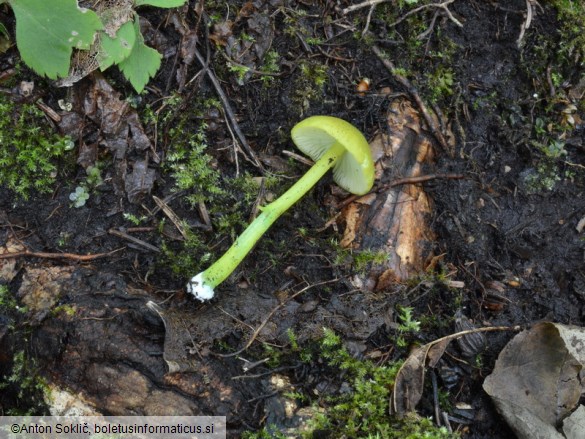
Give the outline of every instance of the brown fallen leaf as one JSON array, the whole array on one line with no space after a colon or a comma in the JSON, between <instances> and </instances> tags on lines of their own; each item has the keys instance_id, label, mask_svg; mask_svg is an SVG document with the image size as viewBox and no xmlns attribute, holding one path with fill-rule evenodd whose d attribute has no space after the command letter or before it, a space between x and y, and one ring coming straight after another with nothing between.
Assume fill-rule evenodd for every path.
<instances>
[{"instance_id":1,"label":"brown fallen leaf","mask_svg":"<svg viewBox=\"0 0 585 439\"><path fill-rule=\"evenodd\" d=\"M77 162L85 167L94 166L99 153L99 147L105 147L110 150L114 158L112 181L115 192L120 195L126 194L130 202L136 203L151 190L155 179L155 170L149 166L153 160L150 153L152 144L141 123L137 112L107 81L99 72L94 72L91 77L93 81L88 85L82 82L73 88L72 103L78 113L63 113L63 123L60 128L65 132L73 131L79 139L90 130L95 130L97 126L101 135L101 142L90 145L82 145ZM74 127L74 122L84 118L94 122L83 125L85 133ZM136 160L129 169L126 159L130 152Z\"/></svg>"},{"instance_id":2,"label":"brown fallen leaf","mask_svg":"<svg viewBox=\"0 0 585 439\"><path fill-rule=\"evenodd\" d=\"M395 414L398 416L402 416L409 412L414 411L422 396L424 385L424 375L426 367L434 367L438 363L449 344L454 340L466 336L483 332L509 330L518 330L520 327L485 327L475 329L462 331L441 338L414 349L398 371L393 389L389 406L390 414Z\"/></svg>"},{"instance_id":3,"label":"brown fallen leaf","mask_svg":"<svg viewBox=\"0 0 585 439\"><path fill-rule=\"evenodd\" d=\"M132 203L138 203L144 194L149 193L154 183L156 174L155 170L148 167L148 159L144 159L146 160L134 162L132 173L127 174L125 182L125 189L128 199Z\"/></svg>"},{"instance_id":4,"label":"brown fallen leaf","mask_svg":"<svg viewBox=\"0 0 585 439\"><path fill-rule=\"evenodd\" d=\"M208 38L213 41L217 45L226 46L228 38L232 36L233 21L229 20L226 20L215 23L212 27L212 30Z\"/></svg>"},{"instance_id":5,"label":"brown fallen leaf","mask_svg":"<svg viewBox=\"0 0 585 439\"><path fill-rule=\"evenodd\" d=\"M0 281L4 284L9 284L16 275L18 271L16 267L17 262L16 259L0 259ZM26 249L19 241L10 236L4 246L0 247L0 254L4 254L17 253Z\"/></svg>"},{"instance_id":6,"label":"brown fallen leaf","mask_svg":"<svg viewBox=\"0 0 585 439\"><path fill-rule=\"evenodd\" d=\"M565 438L557 429L565 418L575 409L585 388L580 375L585 365L585 328L546 322L542 322L515 336L501 352L492 374L486 378L483 387L493 400L496 407L520 439L527 438Z\"/></svg>"}]
</instances>

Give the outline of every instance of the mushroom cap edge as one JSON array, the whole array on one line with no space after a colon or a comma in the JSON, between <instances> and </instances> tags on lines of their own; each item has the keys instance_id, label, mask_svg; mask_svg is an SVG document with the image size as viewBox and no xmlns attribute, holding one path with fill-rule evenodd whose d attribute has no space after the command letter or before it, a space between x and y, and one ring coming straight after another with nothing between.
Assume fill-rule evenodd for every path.
<instances>
[{"instance_id":1,"label":"mushroom cap edge","mask_svg":"<svg viewBox=\"0 0 585 439\"><path fill-rule=\"evenodd\" d=\"M332 146L336 143L340 143L345 148L346 152L336 163L333 167L333 173L334 181L345 190L357 195L362 195L368 192L374 184L374 165L369 144L361 132L349 122L336 117L319 115L307 118L295 125L291 131L291 137L296 146L303 152L316 161Z\"/></svg>"}]
</instances>

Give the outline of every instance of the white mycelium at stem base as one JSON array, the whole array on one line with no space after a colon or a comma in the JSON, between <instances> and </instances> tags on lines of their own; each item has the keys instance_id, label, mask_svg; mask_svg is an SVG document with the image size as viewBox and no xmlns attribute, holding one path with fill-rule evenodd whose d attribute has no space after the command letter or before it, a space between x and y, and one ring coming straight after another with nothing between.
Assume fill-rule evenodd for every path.
<instances>
[{"instance_id":1,"label":"white mycelium at stem base","mask_svg":"<svg viewBox=\"0 0 585 439\"><path fill-rule=\"evenodd\" d=\"M214 288L222 282L231 274L253 247L259 239L281 215L307 193L338 160L347 151L341 144L336 143L312 166L308 172L280 197L271 203L263 207L262 211L238 238L225 254L206 270L193 277L187 286L187 291L201 301L210 300L214 295Z\"/></svg>"},{"instance_id":2,"label":"white mycelium at stem base","mask_svg":"<svg viewBox=\"0 0 585 439\"><path fill-rule=\"evenodd\" d=\"M222 257L206 270L193 277L187 286L187 291L203 302L214 297L214 288L226 279L236 268L260 238L277 219L311 189L328 170L332 168L334 181L343 188L356 195L363 195L371 189L374 179L374 167L369 146L363 135L352 125L344 120L328 116L312 116L295 125L291 132L292 138L297 147L316 161L312 168L282 196L262 209L261 214L255 219Z\"/></svg>"}]
</instances>

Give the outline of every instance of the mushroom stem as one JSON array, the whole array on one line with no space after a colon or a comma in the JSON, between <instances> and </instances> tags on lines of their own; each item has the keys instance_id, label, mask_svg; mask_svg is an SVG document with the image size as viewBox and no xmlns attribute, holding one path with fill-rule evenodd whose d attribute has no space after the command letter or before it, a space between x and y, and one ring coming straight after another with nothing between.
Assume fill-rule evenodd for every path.
<instances>
[{"instance_id":1,"label":"mushroom stem","mask_svg":"<svg viewBox=\"0 0 585 439\"><path fill-rule=\"evenodd\" d=\"M211 299L214 294L213 289L222 282L232 273L254 246L261 237L280 216L308 192L335 163L342 157L347 149L337 141L299 180L280 197L271 203L261 208L261 212L232 245L225 254L206 270L193 277L187 287L187 291L193 294L198 299L202 301Z\"/></svg>"}]
</instances>

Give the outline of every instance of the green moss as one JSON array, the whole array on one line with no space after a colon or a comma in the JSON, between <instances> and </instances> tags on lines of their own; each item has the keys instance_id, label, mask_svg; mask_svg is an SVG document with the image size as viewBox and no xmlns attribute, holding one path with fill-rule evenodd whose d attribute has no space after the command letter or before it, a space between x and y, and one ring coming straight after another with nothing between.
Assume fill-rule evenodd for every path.
<instances>
[{"instance_id":1,"label":"green moss","mask_svg":"<svg viewBox=\"0 0 585 439\"><path fill-rule=\"evenodd\" d=\"M264 55L263 64L260 70L265 73L277 74L280 72L280 68L279 63L280 57L279 53L275 50L270 50ZM262 75L261 79L265 87L268 87L274 84L275 77L270 75Z\"/></svg>"},{"instance_id":2,"label":"green moss","mask_svg":"<svg viewBox=\"0 0 585 439\"><path fill-rule=\"evenodd\" d=\"M276 429L272 426L267 427L257 432L244 432L242 435L242 439L287 439L288 437L287 435L273 431Z\"/></svg>"},{"instance_id":3,"label":"green moss","mask_svg":"<svg viewBox=\"0 0 585 439\"><path fill-rule=\"evenodd\" d=\"M170 133L173 142L172 147L167 154L163 168L168 172L175 181L175 188L179 191L186 190L190 192L186 197L187 201L194 207L200 202L213 200L217 195L222 195L223 191L219 185L220 173L212 164L213 160L211 156L205 153L207 147L206 124L202 123L199 127L186 138L180 138L177 134L181 128L173 128Z\"/></svg>"},{"instance_id":4,"label":"green moss","mask_svg":"<svg viewBox=\"0 0 585 439\"><path fill-rule=\"evenodd\" d=\"M429 90L430 100L433 102L437 102L442 99L445 99L453 94L454 76L452 69L448 67L440 66L431 73L425 73L427 84Z\"/></svg>"},{"instance_id":5,"label":"green moss","mask_svg":"<svg viewBox=\"0 0 585 439\"><path fill-rule=\"evenodd\" d=\"M8 315L14 315L15 312L21 314L25 314L28 310L26 306L21 306L14 296L10 291L7 285L0 285L0 311Z\"/></svg>"},{"instance_id":6,"label":"green moss","mask_svg":"<svg viewBox=\"0 0 585 439\"><path fill-rule=\"evenodd\" d=\"M4 96L0 96L0 184L4 185L24 199L28 199L33 191L44 193L51 191L58 175L63 170L59 168L60 160L74 145L69 138L57 135L47 123L43 112L33 104L15 104Z\"/></svg>"},{"instance_id":7,"label":"green moss","mask_svg":"<svg viewBox=\"0 0 585 439\"><path fill-rule=\"evenodd\" d=\"M324 329L324 337L320 343L321 355L331 367L339 369L339 374L343 373L346 380L350 383L352 390L349 394L339 396L330 401L330 405L324 414L317 415L314 421L313 430L326 430L331 433L331 437L350 437L357 438L361 437L400 438L418 438L422 437L437 438L446 438L451 437L444 428L439 428L433 425L429 420L412 415L400 420L388 416L390 392L401 363L396 362L381 366L366 360L359 360L351 356L343 346L339 337L330 330Z\"/></svg>"},{"instance_id":8,"label":"green moss","mask_svg":"<svg viewBox=\"0 0 585 439\"><path fill-rule=\"evenodd\" d=\"M47 392L48 387L46 381L37 373L37 367L34 362L26 355L25 351L19 351L14 356L10 374L4 377L0 377L0 389L1 391L15 395L16 399L14 407L8 410L4 414L13 416L36 415L42 414L45 410L45 401L44 396Z\"/></svg>"},{"instance_id":9,"label":"green moss","mask_svg":"<svg viewBox=\"0 0 585 439\"><path fill-rule=\"evenodd\" d=\"M268 359L266 363L269 367L274 368L281 366L283 355L283 351L267 343L262 343L263 352L262 356Z\"/></svg>"},{"instance_id":10,"label":"green moss","mask_svg":"<svg viewBox=\"0 0 585 439\"><path fill-rule=\"evenodd\" d=\"M535 167L527 170L521 176L520 184L523 190L528 194L539 194L552 191L555 188L556 184L562 180L557 164L549 160L539 160Z\"/></svg>"},{"instance_id":11,"label":"green moss","mask_svg":"<svg viewBox=\"0 0 585 439\"><path fill-rule=\"evenodd\" d=\"M311 103L321 101L324 94L324 87L328 79L327 70L327 66L316 61L302 61L300 65L300 73L296 78L294 82L293 102L297 108L297 112L302 115L311 105Z\"/></svg>"},{"instance_id":12,"label":"green moss","mask_svg":"<svg viewBox=\"0 0 585 439\"><path fill-rule=\"evenodd\" d=\"M164 266L168 267L176 278L183 280L189 278L199 271L204 264L209 260L211 255L205 253L207 248L197 233L194 233L185 223L183 225L186 231L187 237L184 242L178 243L173 241L163 240L161 247L161 255L159 262Z\"/></svg>"},{"instance_id":13,"label":"green moss","mask_svg":"<svg viewBox=\"0 0 585 439\"><path fill-rule=\"evenodd\" d=\"M321 396L317 401L311 401L316 397L313 392L302 392L297 389L290 392L288 396L298 402L315 406L314 415L302 429L293 433L287 431L285 437L294 437L313 438L318 432L329 437L399 439L407 438L414 439L426 438L437 439L457 438L458 435L448 433L446 429L434 426L432 422L413 413L402 419L398 419L388 415L390 392L401 363L394 362L379 366L369 361L355 358L345 349L339 336L329 329L324 329L322 338L314 343L301 345L292 331L288 331L290 349L275 355L276 348L272 346L262 354L276 360L275 365L305 357L326 367L328 376L343 376L343 380L349 384L349 391L333 396ZM284 437L274 426L267 426L258 432L243 434L244 438L255 439L274 437Z\"/></svg>"},{"instance_id":14,"label":"green moss","mask_svg":"<svg viewBox=\"0 0 585 439\"><path fill-rule=\"evenodd\" d=\"M69 317L73 317L76 313L77 309L75 306L67 304L63 304L52 309L51 312L55 316L61 314L59 313L64 313L65 315Z\"/></svg>"},{"instance_id":15,"label":"green moss","mask_svg":"<svg viewBox=\"0 0 585 439\"><path fill-rule=\"evenodd\" d=\"M559 56L568 60L576 60L580 59L582 62L585 55L585 34L583 31L583 23L585 23L585 3L578 0L551 0L552 5L556 8L558 15L562 39L561 43L553 53L558 53Z\"/></svg>"},{"instance_id":16,"label":"green moss","mask_svg":"<svg viewBox=\"0 0 585 439\"><path fill-rule=\"evenodd\" d=\"M374 251L367 249L368 250L354 251L353 254L353 268L360 273L364 273L367 268L373 265L380 265L386 262L388 258L387 252L381 251Z\"/></svg>"}]
</instances>

